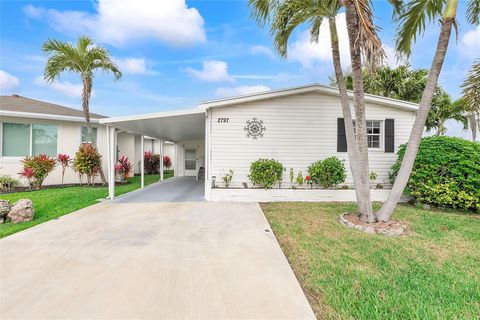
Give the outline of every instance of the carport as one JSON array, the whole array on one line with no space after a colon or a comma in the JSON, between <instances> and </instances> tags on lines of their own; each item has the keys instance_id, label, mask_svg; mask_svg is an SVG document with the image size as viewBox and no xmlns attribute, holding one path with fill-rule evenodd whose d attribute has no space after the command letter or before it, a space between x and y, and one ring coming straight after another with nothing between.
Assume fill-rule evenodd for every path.
<instances>
[{"instance_id":1,"label":"carport","mask_svg":"<svg viewBox=\"0 0 480 320\"><path fill-rule=\"evenodd\" d=\"M115 172L117 140L117 134L124 131L140 135L141 137L141 150L142 154L140 167L141 181L141 188L144 188L144 173L143 152L145 151L144 140L146 137L158 140L160 145L160 159L163 159L164 151L164 142L169 141L175 143L175 176L185 176L187 172L196 174L196 180L198 180L199 165L198 152L192 155L192 150L185 149L184 141L205 141L205 110L199 108L182 110L116 117L102 119L99 121L107 126L108 160L108 175L109 199L115 199ZM160 161L160 175L159 180L163 182L163 161ZM196 144L195 149L204 149L200 152L205 152L204 145Z\"/></svg>"}]
</instances>

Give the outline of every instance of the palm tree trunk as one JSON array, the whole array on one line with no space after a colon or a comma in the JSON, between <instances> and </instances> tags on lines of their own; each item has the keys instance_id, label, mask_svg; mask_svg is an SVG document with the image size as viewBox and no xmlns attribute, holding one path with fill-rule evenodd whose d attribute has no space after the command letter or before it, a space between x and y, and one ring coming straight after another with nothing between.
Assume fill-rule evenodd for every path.
<instances>
[{"instance_id":1,"label":"palm tree trunk","mask_svg":"<svg viewBox=\"0 0 480 320\"><path fill-rule=\"evenodd\" d=\"M403 160L392 189L387 199L383 204L377 215L378 220L385 221L389 220L408 182L416 157L426 121L431 105L432 100L448 47L453 24L455 21L455 11L453 11L453 16L444 16L441 25L441 30L432 66L428 75L426 86L420 103L409 139L407 145ZM451 7L452 3L457 4L457 0L449 0L447 3L447 8L445 12L452 14Z\"/></svg>"},{"instance_id":2,"label":"palm tree trunk","mask_svg":"<svg viewBox=\"0 0 480 320\"><path fill-rule=\"evenodd\" d=\"M352 79L354 99L354 104L356 123L356 137L358 164L358 171L359 181L356 182L355 187L358 196L362 201L358 203L360 214L360 219L365 222L374 223L376 219L373 212L370 193L369 170L367 135L366 125L364 93L362 73L362 67L360 47L358 41L358 18L356 12L355 5L351 2L346 3L346 21L348 34L351 59Z\"/></svg>"},{"instance_id":3,"label":"palm tree trunk","mask_svg":"<svg viewBox=\"0 0 480 320\"><path fill-rule=\"evenodd\" d=\"M333 62L337 83L339 89L342 109L344 119L347 142L347 148L350 167L355 188L357 201L360 205L359 208L364 207L363 201L364 201L359 190L356 186L360 180L358 168L359 169L357 151L357 147L355 141L355 136L349 99L346 85L341 64L340 54L338 40L338 35L336 26L335 17L330 17L329 21L331 44Z\"/></svg>"},{"instance_id":4,"label":"palm tree trunk","mask_svg":"<svg viewBox=\"0 0 480 320\"><path fill-rule=\"evenodd\" d=\"M92 130L90 119L89 104L90 94L91 96L92 81L90 77L86 76L87 77L82 77L83 82L82 99L82 107L84 114L86 122L86 126L88 134L93 145L98 153L98 150L95 137L93 133L93 128ZM100 161L100 166L99 171L103 187L106 184L106 179L103 170L101 162Z\"/></svg>"},{"instance_id":5,"label":"palm tree trunk","mask_svg":"<svg viewBox=\"0 0 480 320\"><path fill-rule=\"evenodd\" d=\"M469 120L470 126L472 133L472 141L474 141L475 143L477 136L477 121L475 113L471 113L473 114L469 115Z\"/></svg>"}]
</instances>

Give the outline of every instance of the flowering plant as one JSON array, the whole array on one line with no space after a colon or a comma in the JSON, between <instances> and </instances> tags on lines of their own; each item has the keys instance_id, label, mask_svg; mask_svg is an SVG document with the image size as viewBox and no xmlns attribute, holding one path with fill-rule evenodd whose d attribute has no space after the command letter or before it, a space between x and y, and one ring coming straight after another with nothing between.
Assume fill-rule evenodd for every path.
<instances>
[{"instance_id":1,"label":"flowering plant","mask_svg":"<svg viewBox=\"0 0 480 320\"><path fill-rule=\"evenodd\" d=\"M172 163L170 157L168 155L164 155L166 156L163 156L163 164L164 168L168 170L171 167Z\"/></svg>"}]
</instances>

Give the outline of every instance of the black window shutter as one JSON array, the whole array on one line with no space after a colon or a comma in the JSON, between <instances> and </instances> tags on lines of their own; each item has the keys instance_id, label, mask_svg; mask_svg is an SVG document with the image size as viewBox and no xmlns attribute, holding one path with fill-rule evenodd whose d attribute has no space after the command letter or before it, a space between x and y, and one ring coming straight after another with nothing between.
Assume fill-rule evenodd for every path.
<instances>
[{"instance_id":1,"label":"black window shutter","mask_svg":"<svg viewBox=\"0 0 480 320\"><path fill-rule=\"evenodd\" d=\"M347 143L346 136L344 119L342 118L338 118L337 121L337 152L347 152Z\"/></svg>"},{"instance_id":2,"label":"black window shutter","mask_svg":"<svg viewBox=\"0 0 480 320\"><path fill-rule=\"evenodd\" d=\"M394 119L385 119L385 152L388 152L393 153L394 151L395 140Z\"/></svg>"}]
</instances>

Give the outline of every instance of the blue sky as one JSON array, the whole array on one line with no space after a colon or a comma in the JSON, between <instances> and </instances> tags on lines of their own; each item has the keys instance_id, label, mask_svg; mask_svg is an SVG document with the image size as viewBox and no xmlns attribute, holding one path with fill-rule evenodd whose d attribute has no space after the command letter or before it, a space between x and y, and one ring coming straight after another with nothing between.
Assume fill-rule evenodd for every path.
<instances>
[{"instance_id":1,"label":"blue sky","mask_svg":"<svg viewBox=\"0 0 480 320\"><path fill-rule=\"evenodd\" d=\"M58 103L73 107L80 108L80 80L74 76L65 76L53 85L45 83L42 79L45 58L40 49L44 41L50 38L73 42L81 34L90 36L99 44L107 48L125 74L120 81L113 81L112 76L96 74L91 111L112 116L195 107L199 101L252 92L318 82L327 83L332 71L327 29L322 30L320 43L316 45L309 43L305 28L298 29L291 38L288 59L281 58L275 53L268 30L261 30L250 18L246 1L195 1L173 0L165 1L147 0L125 1L108 0L90 1L2 1L0 13L0 89L2 94L16 93L24 96ZM480 55L480 29L470 25L465 21L465 1L460 1L459 16L459 36L456 44L453 37L439 83L453 96L457 97L460 91L459 87L473 60ZM410 62L414 68L429 68L439 30L438 23L433 22L414 48ZM381 37L389 56L388 63L396 65L393 47L395 30L391 20L391 9L385 1L374 1L377 24L382 28ZM343 16L338 16L342 55L345 65L349 64ZM450 125L450 133L456 135L461 131L456 125Z\"/></svg>"}]
</instances>

